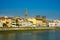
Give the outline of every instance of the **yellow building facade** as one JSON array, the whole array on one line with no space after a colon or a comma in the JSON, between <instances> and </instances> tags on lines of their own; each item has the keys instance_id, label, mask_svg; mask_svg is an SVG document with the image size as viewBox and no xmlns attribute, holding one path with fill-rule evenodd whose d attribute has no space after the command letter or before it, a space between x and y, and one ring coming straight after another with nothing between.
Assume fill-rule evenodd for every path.
<instances>
[{"instance_id":1,"label":"yellow building facade","mask_svg":"<svg viewBox=\"0 0 60 40\"><path fill-rule=\"evenodd\" d=\"M6 16L2 17L0 17L0 21L3 25L4 23L9 27L11 27L11 21L12 19L10 17Z\"/></svg>"},{"instance_id":2,"label":"yellow building facade","mask_svg":"<svg viewBox=\"0 0 60 40\"><path fill-rule=\"evenodd\" d=\"M34 18L28 18L28 21L30 21L34 24L36 24L36 19Z\"/></svg>"}]
</instances>

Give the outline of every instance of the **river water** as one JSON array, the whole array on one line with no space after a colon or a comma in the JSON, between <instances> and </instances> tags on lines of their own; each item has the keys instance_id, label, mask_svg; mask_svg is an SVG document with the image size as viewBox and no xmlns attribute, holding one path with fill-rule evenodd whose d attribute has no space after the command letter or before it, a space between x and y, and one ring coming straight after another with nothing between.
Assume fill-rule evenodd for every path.
<instances>
[{"instance_id":1,"label":"river water","mask_svg":"<svg viewBox=\"0 0 60 40\"><path fill-rule=\"evenodd\" d=\"M3 32L1 33L0 31L0 40L60 40L60 30L50 30L48 31L35 31L23 32Z\"/></svg>"}]
</instances>

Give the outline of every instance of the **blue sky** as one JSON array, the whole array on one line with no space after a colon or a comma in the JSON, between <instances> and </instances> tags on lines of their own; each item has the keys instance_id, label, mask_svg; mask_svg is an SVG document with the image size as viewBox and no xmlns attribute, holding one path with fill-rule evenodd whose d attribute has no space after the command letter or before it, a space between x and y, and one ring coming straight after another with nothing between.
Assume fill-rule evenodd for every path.
<instances>
[{"instance_id":1,"label":"blue sky","mask_svg":"<svg viewBox=\"0 0 60 40\"><path fill-rule=\"evenodd\" d=\"M0 16L6 16L4 15L9 16L18 16L16 15L23 17L24 17L25 13L25 9L28 8L29 17L35 17L36 15L45 16L48 18L46 19L60 19L60 0L0 0Z\"/></svg>"}]
</instances>

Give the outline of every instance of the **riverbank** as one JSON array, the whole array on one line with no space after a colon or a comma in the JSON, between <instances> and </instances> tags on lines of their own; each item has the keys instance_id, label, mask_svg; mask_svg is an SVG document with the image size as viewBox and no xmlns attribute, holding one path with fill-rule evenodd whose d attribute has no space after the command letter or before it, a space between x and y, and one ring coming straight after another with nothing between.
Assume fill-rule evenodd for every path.
<instances>
[{"instance_id":1,"label":"riverbank","mask_svg":"<svg viewBox=\"0 0 60 40\"><path fill-rule=\"evenodd\" d=\"M48 27L23 27L25 28L21 27L19 28L0 28L0 32L11 32L15 31L13 32L17 31L19 32L22 31L39 31L50 30L60 30L60 28Z\"/></svg>"}]
</instances>

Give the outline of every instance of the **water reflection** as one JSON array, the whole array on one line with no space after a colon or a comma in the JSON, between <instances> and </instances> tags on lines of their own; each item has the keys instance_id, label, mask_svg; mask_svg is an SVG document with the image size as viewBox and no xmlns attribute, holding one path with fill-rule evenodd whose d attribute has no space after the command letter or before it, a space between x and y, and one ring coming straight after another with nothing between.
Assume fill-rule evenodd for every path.
<instances>
[{"instance_id":1,"label":"water reflection","mask_svg":"<svg viewBox=\"0 0 60 40\"><path fill-rule=\"evenodd\" d=\"M59 36L60 38L60 31L55 31L49 30L51 31L46 31L40 32L42 31L34 32L13 32L11 33L9 32L10 33L6 32L0 33L0 40L60 40Z\"/></svg>"},{"instance_id":2,"label":"water reflection","mask_svg":"<svg viewBox=\"0 0 60 40\"><path fill-rule=\"evenodd\" d=\"M57 31L53 30L51 31L50 29L49 34L49 38L48 36L49 40L60 40L60 30L55 30Z\"/></svg>"},{"instance_id":3,"label":"water reflection","mask_svg":"<svg viewBox=\"0 0 60 40\"><path fill-rule=\"evenodd\" d=\"M14 40L15 38L14 39L15 35L14 33L0 33L0 40Z\"/></svg>"}]
</instances>

